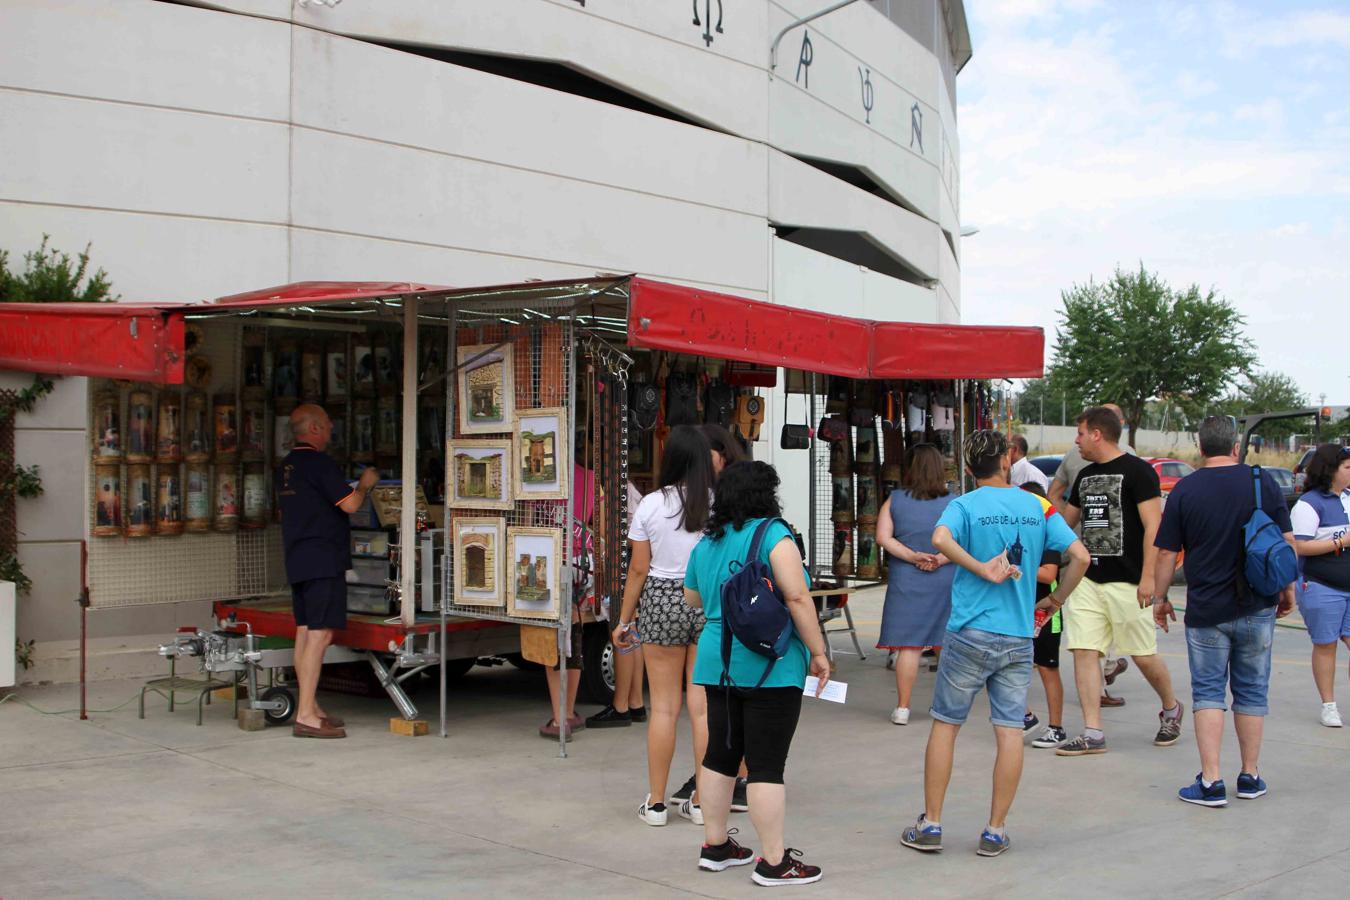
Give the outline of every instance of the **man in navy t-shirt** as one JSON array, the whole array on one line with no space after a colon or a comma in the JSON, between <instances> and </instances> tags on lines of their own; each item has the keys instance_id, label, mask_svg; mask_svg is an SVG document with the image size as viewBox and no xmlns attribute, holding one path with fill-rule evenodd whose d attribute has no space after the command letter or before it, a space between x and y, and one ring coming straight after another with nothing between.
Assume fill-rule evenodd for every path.
<instances>
[{"instance_id":1,"label":"man in navy t-shirt","mask_svg":"<svg viewBox=\"0 0 1350 900\"><path fill-rule=\"evenodd\" d=\"M293 733L296 737L335 738L346 737L342 721L326 715L316 702L316 691L325 652L332 641L333 630L346 628L346 571L351 565L349 515L357 511L380 476L375 468L365 468L355 488L346 481L337 463L323 451L331 441L332 423L323 408L308 403L294 409L289 419L294 441L293 450L282 460L274 477L281 515L287 580L291 585L296 626L295 663L299 694Z\"/></svg>"},{"instance_id":2,"label":"man in navy t-shirt","mask_svg":"<svg viewBox=\"0 0 1350 900\"><path fill-rule=\"evenodd\" d=\"M1256 508L1255 469L1237 463L1237 423L1229 416L1212 416L1205 419L1197 433L1205 466L1181 480L1170 493L1154 543L1158 550L1154 575L1156 587L1152 599L1155 622L1165 630L1176 617L1166 595L1180 551L1185 550L1187 601L1184 620L1191 677L1196 738L1202 763L1201 775L1179 792L1180 800L1206 806L1226 806L1227 798L1220 767L1223 721L1229 687L1242 760L1236 796L1251 800L1267 792L1258 768L1264 718L1268 711L1268 690L1275 619L1291 612L1295 598L1292 582L1276 597L1254 596L1243 577L1243 527ZM1293 544L1290 518L1281 491L1269 474L1262 473L1260 480L1261 507Z\"/></svg>"}]
</instances>

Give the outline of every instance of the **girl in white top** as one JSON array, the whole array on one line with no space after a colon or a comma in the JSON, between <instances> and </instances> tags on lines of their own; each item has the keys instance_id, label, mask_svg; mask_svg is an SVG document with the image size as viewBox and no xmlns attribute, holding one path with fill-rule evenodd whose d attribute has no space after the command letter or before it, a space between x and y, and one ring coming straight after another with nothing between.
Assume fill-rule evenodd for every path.
<instances>
[{"instance_id":1,"label":"girl in white top","mask_svg":"<svg viewBox=\"0 0 1350 900\"><path fill-rule=\"evenodd\" d=\"M687 562L702 533L709 511L714 478L709 441L694 426L679 426L671 430L662 455L659 490L643 498L633 516L629 534L631 552L619 622L612 635L616 650L630 645L640 632L651 695L647 738L650 793L638 811L639 818L651 826L667 824L666 791L674 752L676 727L684 691L692 725L696 772L706 749L707 733L704 691L689 681L704 620L701 612L685 604L683 584ZM680 803L679 814L702 825L702 818L696 795Z\"/></svg>"}]
</instances>

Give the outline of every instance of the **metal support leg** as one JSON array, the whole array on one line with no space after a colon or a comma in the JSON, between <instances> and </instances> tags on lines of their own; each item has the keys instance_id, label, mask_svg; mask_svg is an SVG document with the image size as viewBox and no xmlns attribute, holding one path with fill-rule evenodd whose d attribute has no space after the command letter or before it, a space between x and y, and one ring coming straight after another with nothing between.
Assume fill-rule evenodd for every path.
<instances>
[{"instance_id":1,"label":"metal support leg","mask_svg":"<svg viewBox=\"0 0 1350 900\"><path fill-rule=\"evenodd\" d=\"M860 645L851 613L850 605L845 603L843 610L850 634L858 656L860 660L865 659L865 655Z\"/></svg>"},{"instance_id":2,"label":"metal support leg","mask_svg":"<svg viewBox=\"0 0 1350 900\"><path fill-rule=\"evenodd\" d=\"M559 758L567 758L566 742L569 731L569 723L566 715L568 692L568 673L567 662L570 640L571 629L569 620L567 624L560 623L558 631L558 658L559 668L558 691L558 706L555 713L559 727Z\"/></svg>"},{"instance_id":3,"label":"metal support leg","mask_svg":"<svg viewBox=\"0 0 1350 900\"><path fill-rule=\"evenodd\" d=\"M405 720L412 720L417 718L418 710L397 680L374 652L367 651L365 655L380 683L383 686Z\"/></svg>"}]
</instances>

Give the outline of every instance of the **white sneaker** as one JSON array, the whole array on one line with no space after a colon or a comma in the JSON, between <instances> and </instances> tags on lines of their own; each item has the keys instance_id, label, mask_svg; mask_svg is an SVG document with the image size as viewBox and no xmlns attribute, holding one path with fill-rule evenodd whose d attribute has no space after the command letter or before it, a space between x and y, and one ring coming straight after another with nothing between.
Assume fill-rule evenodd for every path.
<instances>
[{"instance_id":1,"label":"white sneaker","mask_svg":"<svg viewBox=\"0 0 1350 900\"><path fill-rule=\"evenodd\" d=\"M1335 701L1322 704L1320 721L1322 725L1328 727L1339 728L1343 726L1342 720L1337 707Z\"/></svg>"},{"instance_id":2,"label":"white sneaker","mask_svg":"<svg viewBox=\"0 0 1350 900\"><path fill-rule=\"evenodd\" d=\"M889 720L896 725L907 725L909 721L910 712L909 708L901 707L897 707L892 713Z\"/></svg>"},{"instance_id":3,"label":"white sneaker","mask_svg":"<svg viewBox=\"0 0 1350 900\"><path fill-rule=\"evenodd\" d=\"M667 824L667 818L668 814L665 805L660 803L656 804L651 803L651 795L647 794L644 803L638 808L638 816L640 820L651 826L663 826Z\"/></svg>"},{"instance_id":4,"label":"white sneaker","mask_svg":"<svg viewBox=\"0 0 1350 900\"><path fill-rule=\"evenodd\" d=\"M693 803L692 799L686 799L680 803L677 809L680 816L689 820L695 824L701 826L704 824L703 814L700 806Z\"/></svg>"}]
</instances>

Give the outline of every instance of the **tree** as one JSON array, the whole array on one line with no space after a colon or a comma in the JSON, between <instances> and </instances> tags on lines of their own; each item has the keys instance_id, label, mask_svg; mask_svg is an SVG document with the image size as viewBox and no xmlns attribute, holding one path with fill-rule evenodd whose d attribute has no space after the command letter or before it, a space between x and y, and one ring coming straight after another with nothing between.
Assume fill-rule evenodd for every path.
<instances>
[{"instance_id":1,"label":"tree","mask_svg":"<svg viewBox=\"0 0 1350 900\"><path fill-rule=\"evenodd\" d=\"M0 302L101 302L117 299L110 296L111 286L103 269L98 269L86 280L89 261L89 245L73 261L68 254L48 247L49 235L44 234L39 249L24 254L25 267L22 273L11 273L8 268L8 254L0 249Z\"/></svg>"},{"instance_id":2,"label":"tree","mask_svg":"<svg viewBox=\"0 0 1350 900\"><path fill-rule=\"evenodd\" d=\"M1081 394L1066 390L1052 366L1043 378L1026 381L1023 390L1018 396L1018 408L1020 420L1033 424L1047 424L1056 425L1071 424L1075 416L1086 406L1085 399Z\"/></svg>"},{"instance_id":3,"label":"tree","mask_svg":"<svg viewBox=\"0 0 1350 900\"><path fill-rule=\"evenodd\" d=\"M1252 343L1241 330L1246 321L1236 309L1211 291L1203 295L1195 284L1179 293L1141 265L1136 273L1118 269L1104 285L1093 281L1064 290L1052 366L1066 389L1099 402L1114 400L1124 409L1130 442L1134 442L1149 399L1157 399L1199 404L1215 401L1236 376L1247 373L1255 360Z\"/></svg>"},{"instance_id":4,"label":"tree","mask_svg":"<svg viewBox=\"0 0 1350 900\"><path fill-rule=\"evenodd\" d=\"M1268 371L1258 371L1248 375L1248 380L1220 405L1224 412L1236 416L1258 413L1301 409L1309 406L1309 400L1292 378L1280 372ZM1260 425L1259 432L1267 439L1281 439L1308 428L1308 421L1292 420L1277 420Z\"/></svg>"}]
</instances>

